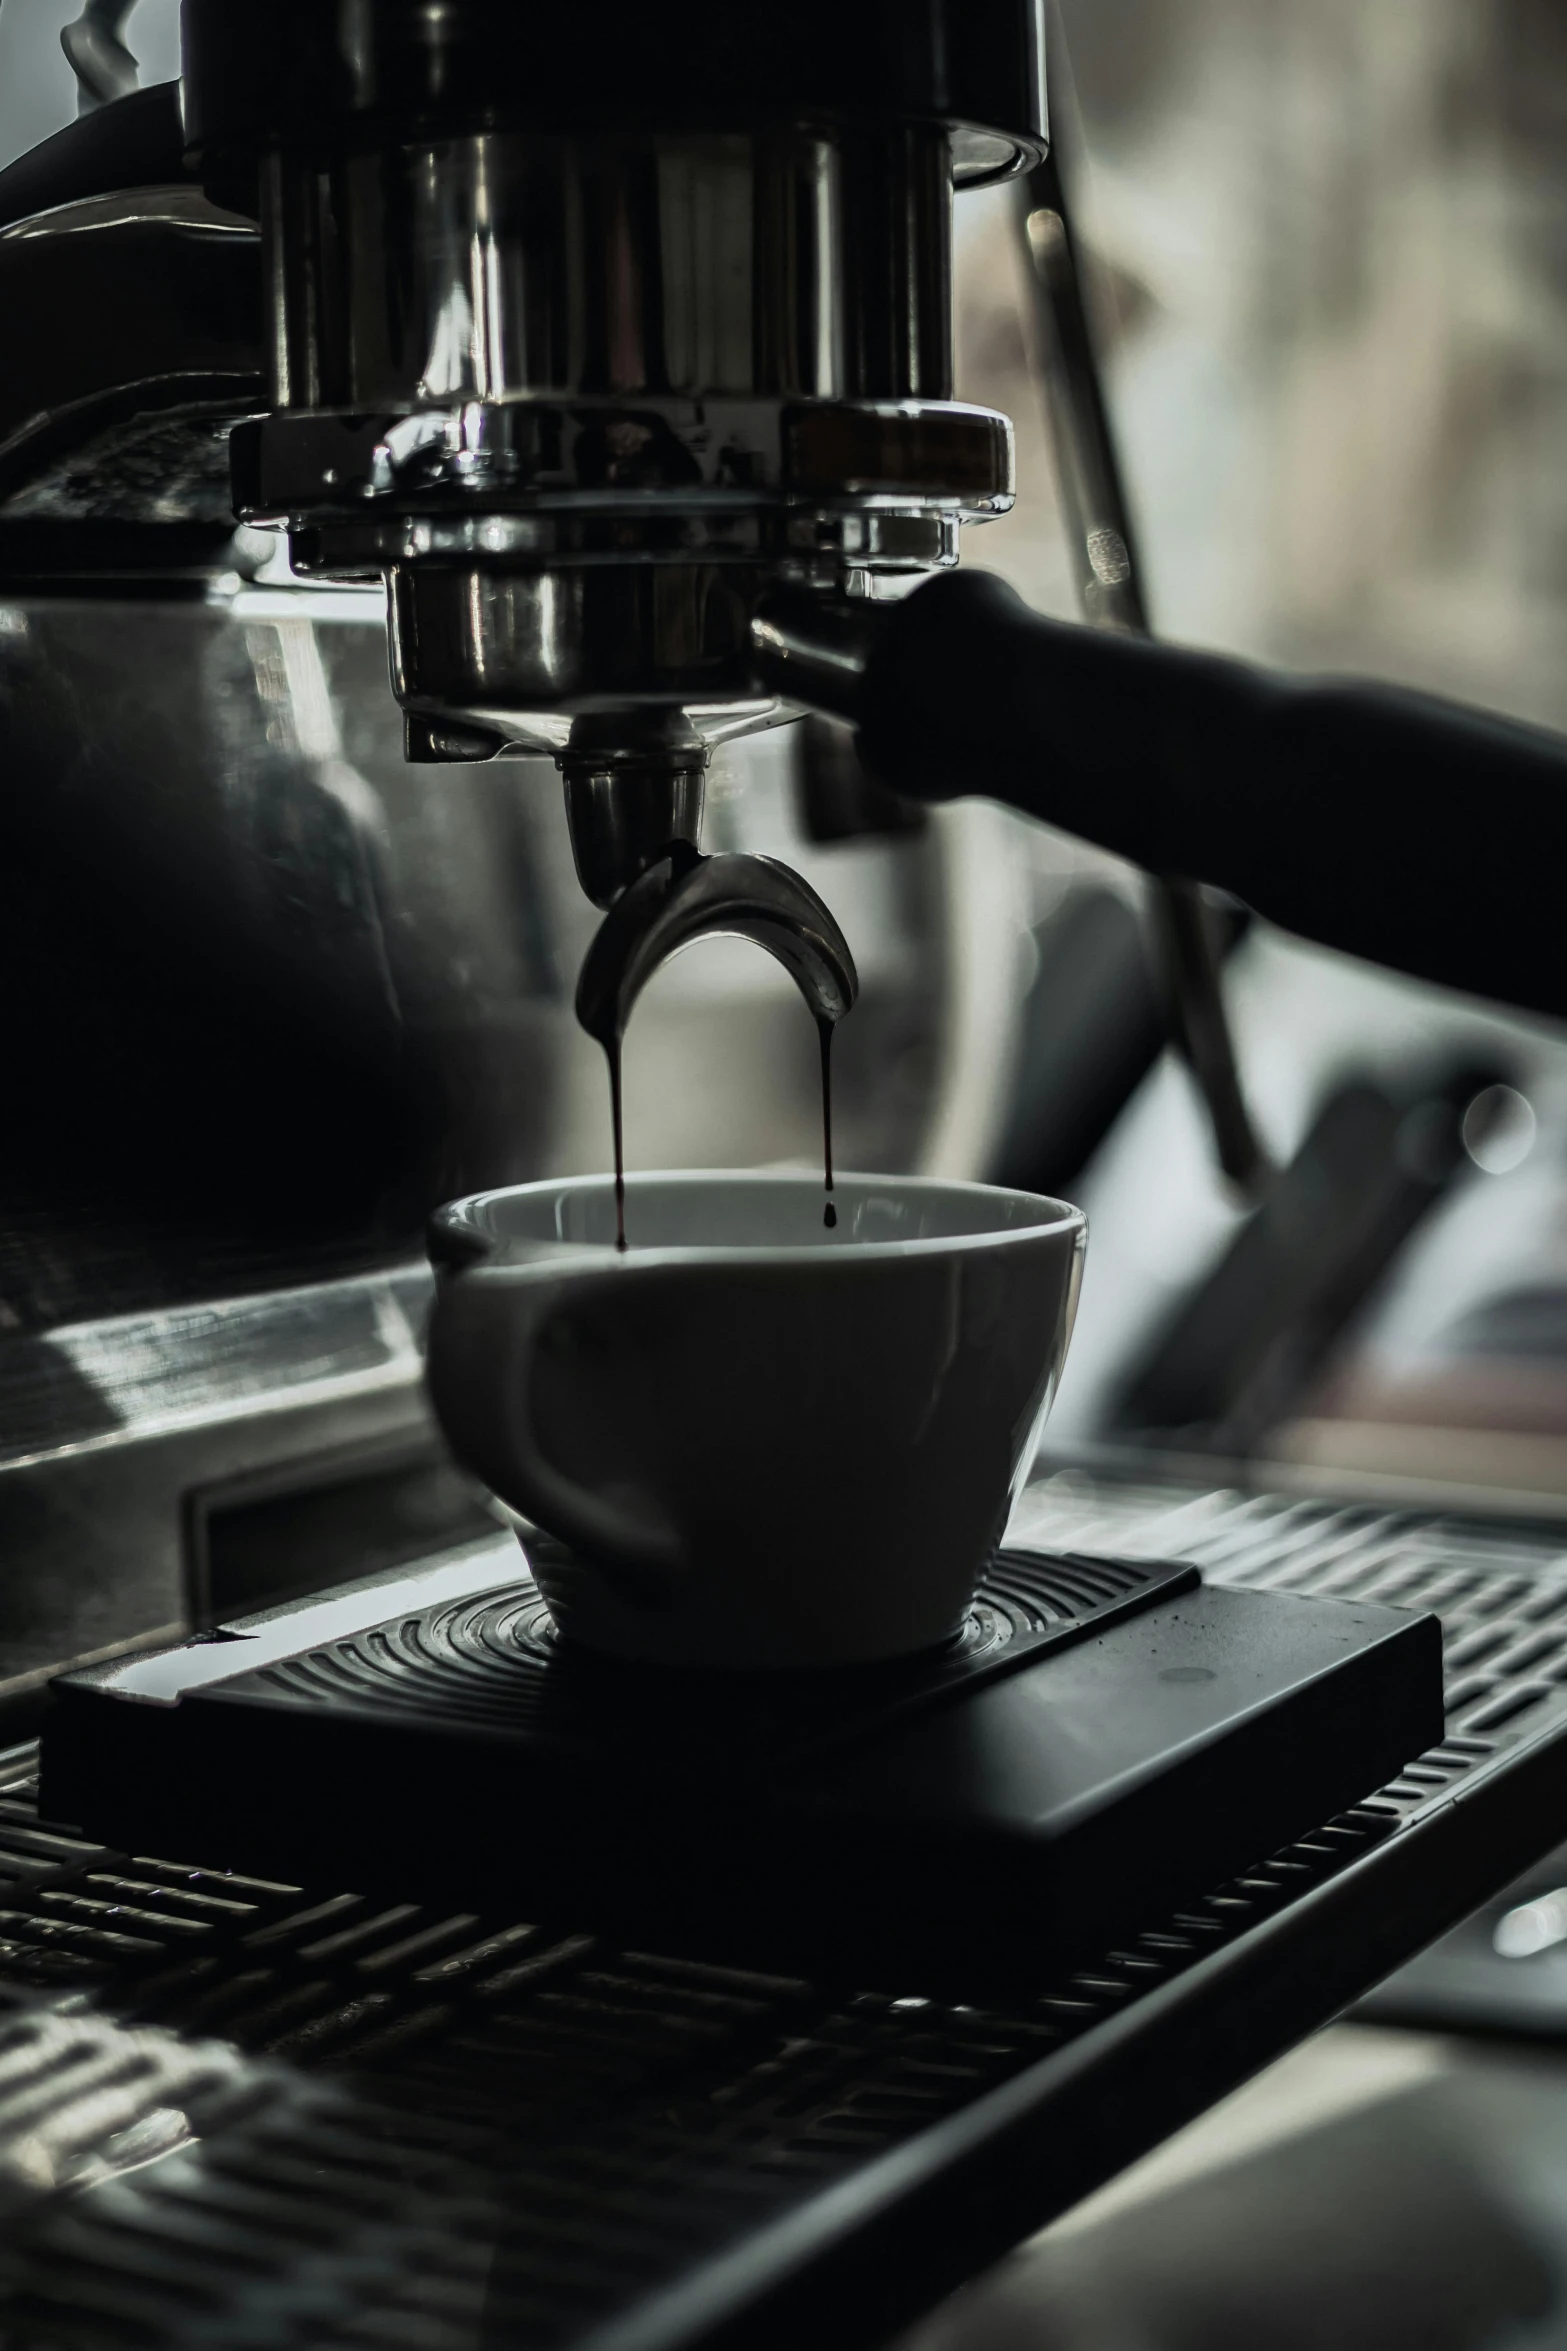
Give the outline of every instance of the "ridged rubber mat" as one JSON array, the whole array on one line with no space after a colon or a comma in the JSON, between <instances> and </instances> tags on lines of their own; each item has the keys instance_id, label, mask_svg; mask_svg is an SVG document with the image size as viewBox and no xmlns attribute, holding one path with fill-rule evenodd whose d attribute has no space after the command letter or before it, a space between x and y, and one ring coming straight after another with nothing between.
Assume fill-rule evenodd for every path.
<instances>
[{"instance_id":1,"label":"ridged rubber mat","mask_svg":"<svg viewBox=\"0 0 1567 2351\"><path fill-rule=\"evenodd\" d=\"M691 1694L673 1674L658 1676L563 1652L544 1604L531 1578L376 1627L235 1679L237 1684L331 1705L349 1701L449 1724L501 1728L513 1736L535 1728L570 1737L585 1700L592 1710L582 1723L596 1739L603 1735L605 1685L613 1685L628 1727L652 1715L690 1727L697 1708L718 1737L740 1737L748 1749L830 1728L839 1714L848 1720L912 1696L929 1697L996 1669L1015 1646L1093 1617L1151 1586L1147 1564L1114 1559L1001 1553L992 1561L962 1628L943 1653L832 1676L832 1694L823 1695L823 1676L748 1675L732 1705L713 1676L693 1676Z\"/></svg>"}]
</instances>

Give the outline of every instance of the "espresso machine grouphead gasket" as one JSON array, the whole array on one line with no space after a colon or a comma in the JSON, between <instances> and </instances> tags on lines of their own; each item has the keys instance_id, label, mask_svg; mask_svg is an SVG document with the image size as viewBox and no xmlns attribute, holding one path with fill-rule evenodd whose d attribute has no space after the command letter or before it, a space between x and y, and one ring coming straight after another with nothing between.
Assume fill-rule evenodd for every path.
<instances>
[{"instance_id":1,"label":"espresso machine grouphead gasket","mask_svg":"<svg viewBox=\"0 0 1567 2351\"><path fill-rule=\"evenodd\" d=\"M937 1989L1036 1983L1367 1796L1442 1735L1439 1623L1379 1606L1205 1587L1192 1566L998 1553L962 1631L945 1652L881 1666L805 1675L656 1674L563 1647L515 1554L492 1544L396 1581L384 1579L226 1628L202 1643L76 1674L59 1683L43 1742L44 1808L128 1849L188 1852L272 1879L325 1880L349 1853L359 1886L576 1920L655 1948Z\"/></svg>"}]
</instances>

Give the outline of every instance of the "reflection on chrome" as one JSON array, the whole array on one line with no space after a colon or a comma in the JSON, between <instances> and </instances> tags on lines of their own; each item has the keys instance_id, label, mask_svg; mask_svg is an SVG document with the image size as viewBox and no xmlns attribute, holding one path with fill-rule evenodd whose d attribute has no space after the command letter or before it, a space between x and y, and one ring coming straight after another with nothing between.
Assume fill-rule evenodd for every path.
<instances>
[{"instance_id":1,"label":"reflection on chrome","mask_svg":"<svg viewBox=\"0 0 1567 2351\"><path fill-rule=\"evenodd\" d=\"M1493 1936L1493 1949L1503 1958L1524 1959L1539 1955L1567 1940L1567 1887L1551 1891L1508 1911L1498 1923Z\"/></svg>"}]
</instances>

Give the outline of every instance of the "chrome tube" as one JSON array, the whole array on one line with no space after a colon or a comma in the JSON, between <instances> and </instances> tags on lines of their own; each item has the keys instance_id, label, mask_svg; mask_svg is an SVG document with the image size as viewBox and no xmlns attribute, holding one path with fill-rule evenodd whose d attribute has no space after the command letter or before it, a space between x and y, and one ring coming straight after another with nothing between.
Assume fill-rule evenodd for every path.
<instances>
[{"instance_id":1,"label":"chrome tube","mask_svg":"<svg viewBox=\"0 0 1567 2351\"><path fill-rule=\"evenodd\" d=\"M749 614L773 580L804 580L827 590L876 571L927 571L956 561L958 525L1012 503L1012 443L1005 419L951 402L951 137L939 124L758 126L744 131L500 131L347 150L327 162L291 148L265 157L259 186L268 282L273 414L239 438L240 509L250 521L289 529L296 567L309 575L388 578L396 693L409 714L412 755L441 758L446 742L564 750L575 719L633 705L683 711L699 739L729 732L749 701Z\"/></svg>"},{"instance_id":2,"label":"chrome tube","mask_svg":"<svg viewBox=\"0 0 1567 2351\"><path fill-rule=\"evenodd\" d=\"M624 129L602 133L488 132L344 152L323 168L304 152L281 153L264 189L264 233L283 255L287 294L274 395L277 408L433 407L454 399L661 397L951 399L950 144L939 128L818 129L785 125L731 133Z\"/></svg>"},{"instance_id":3,"label":"chrome tube","mask_svg":"<svg viewBox=\"0 0 1567 2351\"><path fill-rule=\"evenodd\" d=\"M1061 495L1075 556L1079 599L1085 619L1097 627L1151 634L1127 497L1100 374L1063 176L1059 129L1053 151L1017 185L1016 212L1033 299L1031 320L1042 374L1049 388L1047 417L1057 456ZM1167 875L1155 883L1154 915L1176 1043L1195 1079L1207 1112L1219 1165L1232 1184L1255 1197L1272 1172L1247 1108L1224 1002L1214 920L1200 884Z\"/></svg>"}]
</instances>

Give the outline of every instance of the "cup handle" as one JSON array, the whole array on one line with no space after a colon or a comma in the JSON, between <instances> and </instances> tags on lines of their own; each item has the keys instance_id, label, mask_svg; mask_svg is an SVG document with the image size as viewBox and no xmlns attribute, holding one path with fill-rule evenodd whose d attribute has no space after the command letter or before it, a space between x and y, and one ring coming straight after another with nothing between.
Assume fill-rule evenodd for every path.
<instances>
[{"instance_id":1,"label":"cup handle","mask_svg":"<svg viewBox=\"0 0 1567 2351\"><path fill-rule=\"evenodd\" d=\"M599 1495L585 1491L549 1460L539 1441L531 1409L536 1343L547 1320L561 1307L594 1291L606 1277L592 1272L565 1279L555 1267L482 1265L446 1276L438 1288L428 1336L427 1378L436 1413L455 1454L499 1496L585 1557L627 1598L648 1606L668 1598L670 1582L685 1566L683 1546L673 1529L649 1529Z\"/></svg>"}]
</instances>

